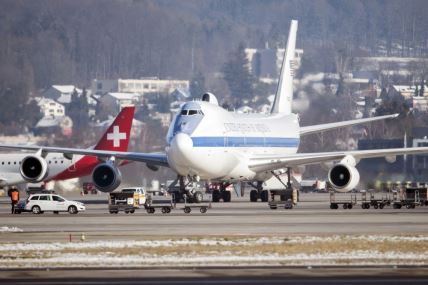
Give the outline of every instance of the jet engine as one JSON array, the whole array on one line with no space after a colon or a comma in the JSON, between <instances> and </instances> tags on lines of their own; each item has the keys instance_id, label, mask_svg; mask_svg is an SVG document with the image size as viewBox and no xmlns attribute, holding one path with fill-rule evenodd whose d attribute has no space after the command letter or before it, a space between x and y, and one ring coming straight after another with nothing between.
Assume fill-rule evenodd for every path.
<instances>
[{"instance_id":1,"label":"jet engine","mask_svg":"<svg viewBox=\"0 0 428 285\"><path fill-rule=\"evenodd\" d=\"M21 162L20 167L20 171L21 175L25 181L32 183L35 183L43 181L48 175L48 166L46 160L40 156L36 155L29 155L24 158Z\"/></svg>"},{"instance_id":2,"label":"jet engine","mask_svg":"<svg viewBox=\"0 0 428 285\"><path fill-rule=\"evenodd\" d=\"M328 177L329 181L335 189L339 192L347 192L355 188L359 182L360 176L358 170L353 166L349 165L345 163L339 163L332 167L328 173Z\"/></svg>"},{"instance_id":3,"label":"jet engine","mask_svg":"<svg viewBox=\"0 0 428 285\"><path fill-rule=\"evenodd\" d=\"M117 188L120 184L122 179L122 175L119 169L113 165L109 163L102 163L95 167L92 173L92 179L97 189L103 192L111 192Z\"/></svg>"}]
</instances>

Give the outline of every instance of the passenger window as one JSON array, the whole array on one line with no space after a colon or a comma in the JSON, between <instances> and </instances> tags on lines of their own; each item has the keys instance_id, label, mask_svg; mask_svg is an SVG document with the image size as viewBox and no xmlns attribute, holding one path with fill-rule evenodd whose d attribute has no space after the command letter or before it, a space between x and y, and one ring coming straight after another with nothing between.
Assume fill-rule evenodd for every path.
<instances>
[{"instance_id":1,"label":"passenger window","mask_svg":"<svg viewBox=\"0 0 428 285\"><path fill-rule=\"evenodd\" d=\"M62 198L58 196L52 196L54 202L55 201L59 202L63 202L66 201Z\"/></svg>"},{"instance_id":2,"label":"passenger window","mask_svg":"<svg viewBox=\"0 0 428 285\"><path fill-rule=\"evenodd\" d=\"M195 110L189 110L189 115L196 115L197 113L197 111Z\"/></svg>"},{"instance_id":3,"label":"passenger window","mask_svg":"<svg viewBox=\"0 0 428 285\"><path fill-rule=\"evenodd\" d=\"M38 200L39 198L39 196L34 196L30 199L33 200Z\"/></svg>"},{"instance_id":4,"label":"passenger window","mask_svg":"<svg viewBox=\"0 0 428 285\"><path fill-rule=\"evenodd\" d=\"M39 200L44 201L51 200L47 198L49 197L48 196L40 196Z\"/></svg>"}]
</instances>

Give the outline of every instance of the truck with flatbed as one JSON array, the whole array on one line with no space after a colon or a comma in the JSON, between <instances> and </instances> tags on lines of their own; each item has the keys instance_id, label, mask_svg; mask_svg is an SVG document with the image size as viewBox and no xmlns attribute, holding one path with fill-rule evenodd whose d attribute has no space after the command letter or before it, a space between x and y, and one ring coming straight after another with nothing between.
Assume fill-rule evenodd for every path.
<instances>
[{"instance_id":1,"label":"truck with flatbed","mask_svg":"<svg viewBox=\"0 0 428 285\"><path fill-rule=\"evenodd\" d=\"M121 211L125 212L126 214L130 213L134 213L136 209L138 209L145 206L146 200L146 194L147 196L146 190L142 187L127 187L129 188L124 188L117 192L111 192L109 195L109 213L116 214Z\"/></svg>"}]
</instances>

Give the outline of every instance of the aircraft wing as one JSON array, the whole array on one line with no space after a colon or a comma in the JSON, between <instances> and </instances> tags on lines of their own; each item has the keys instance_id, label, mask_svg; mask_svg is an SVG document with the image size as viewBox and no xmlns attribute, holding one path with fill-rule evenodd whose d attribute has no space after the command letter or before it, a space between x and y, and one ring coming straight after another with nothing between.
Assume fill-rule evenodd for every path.
<instances>
[{"instance_id":1,"label":"aircraft wing","mask_svg":"<svg viewBox=\"0 0 428 285\"><path fill-rule=\"evenodd\" d=\"M0 148L21 150L40 151L44 154L47 153L61 153L65 155L84 155L95 156L102 159L106 159L110 157L114 157L118 159L133 161L143 162L149 165L158 166L162 166L169 167L168 161L165 153L147 153L131 152L109 151L101 150L85 149L67 148L55 147L33 146L21 146L4 144L0 144Z\"/></svg>"},{"instance_id":2,"label":"aircraft wing","mask_svg":"<svg viewBox=\"0 0 428 285\"><path fill-rule=\"evenodd\" d=\"M391 114L393 115L388 115L380 116L369 118L359 119L346 121L331 123L322 124L309 126L300 127L300 136L316 133L333 129L349 126L366 123L375 121L388 119L393 118L395 118L399 116L399 114Z\"/></svg>"},{"instance_id":3,"label":"aircraft wing","mask_svg":"<svg viewBox=\"0 0 428 285\"><path fill-rule=\"evenodd\" d=\"M281 157L253 157L250 161L250 169L257 172L266 171L270 171L282 168L298 166L303 165L316 164L333 161L338 161L349 155L354 157L358 161L365 158L388 157L392 157L400 155L428 154L428 147L417 147L413 148L405 148L383 149L348 151L330 152L293 154Z\"/></svg>"}]
</instances>

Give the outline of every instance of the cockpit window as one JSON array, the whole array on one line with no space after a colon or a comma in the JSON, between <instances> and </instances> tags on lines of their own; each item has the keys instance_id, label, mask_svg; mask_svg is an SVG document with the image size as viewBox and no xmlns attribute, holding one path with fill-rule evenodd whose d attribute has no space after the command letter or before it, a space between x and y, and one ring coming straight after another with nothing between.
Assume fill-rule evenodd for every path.
<instances>
[{"instance_id":1,"label":"cockpit window","mask_svg":"<svg viewBox=\"0 0 428 285\"><path fill-rule=\"evenodd\" d=\"M181 110L180 114L184 116L188 116L186 115L190 116L198 114L200 115L204 115L202 111L203 110Z\"/></svg>"}]
</instances>

